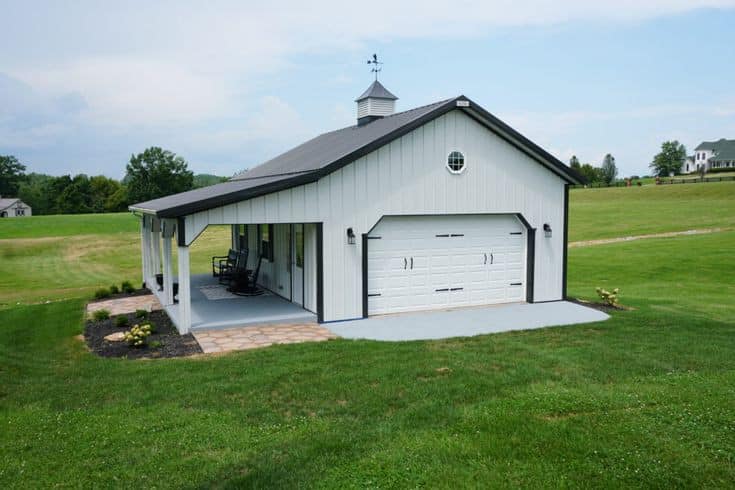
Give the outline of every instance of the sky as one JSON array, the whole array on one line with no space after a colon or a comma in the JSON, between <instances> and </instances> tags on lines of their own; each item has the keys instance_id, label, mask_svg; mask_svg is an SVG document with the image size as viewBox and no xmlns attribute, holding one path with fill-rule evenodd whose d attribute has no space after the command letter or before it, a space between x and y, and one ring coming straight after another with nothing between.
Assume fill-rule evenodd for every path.
<instances>
[{"instance_id":1,"label":"sky","mask_svg":"<svg viewBox=\"0 0 735 490\"><path fill-rule=\"evenodd\" d=\"M373 81L367 59L375 52L384 63L379 80L398 97L398 111L464 94L566 163L573 156L598 166L607 152L615 156L620 175L646 175L649 163L664 140L677 139L691 152L700 141L735 137L735 0L515 0L390 2L378 0L360 4L342 1L279 2L223 1L0 1L4 37L0 47L0 154L13 154L32 171L57 175L82 173L122 178L131 154L159 145L184 157L194 172L228 176L267 160L316 135L356 123L355 98Z\"/></svg>"}]
</instances>

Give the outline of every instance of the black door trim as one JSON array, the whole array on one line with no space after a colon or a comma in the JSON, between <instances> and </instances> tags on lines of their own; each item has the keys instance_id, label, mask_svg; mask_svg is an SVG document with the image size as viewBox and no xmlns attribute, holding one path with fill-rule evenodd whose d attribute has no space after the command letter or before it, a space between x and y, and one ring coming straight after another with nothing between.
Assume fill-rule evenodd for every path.
<instances>
[{"instance_id":1,"label":"black door trim","mask_svg":"<svg viewBox=\"0 0 735 490\"><path fill-rule=\"evenodd\" d=\"M362 318L368 318L368 245L369 238L367 233L363 233L362 236Z\"/></svg>"},{"instance_id":2,"label":"black door trim","mask_svg":"<svg viewBox=\"0 0 735 490\"><path fill-rule=\"evenodd\" d=\"M319 223L316 223L316 242L317 264L317 319L318 323L324 323L324 276L323 245L323 223Z\"/></svg>"},{"instance_id":3,"label":"black door trim","mask_svg":"<svg viewBox=\"0 0 735 490\"><path fill-rule=\"evenodd\" d=\"M567 281L568 239L569 217L569 191L570 187L567 183L564 188L564 217L563 240L563 250L562 293L562 300L567 300Z\"/></svg>"}]
</instances>

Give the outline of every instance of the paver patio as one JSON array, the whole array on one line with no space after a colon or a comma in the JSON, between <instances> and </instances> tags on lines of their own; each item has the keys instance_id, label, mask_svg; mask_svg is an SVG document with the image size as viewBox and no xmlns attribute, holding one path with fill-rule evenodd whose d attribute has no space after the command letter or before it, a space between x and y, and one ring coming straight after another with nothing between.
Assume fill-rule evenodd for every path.
<instances>
[{"instance_id":1,"label":"paver patio","mask_svg":"<svg viewBox=\"0 0 735 490\"><path fill-rule=\"evenodd\" d=\"M105 309L109 311L111 316L129 313L133 313L137 310L143 310L150 311L162 309L162 305L153 293L145 295L133 296L128 297L111 299L100 301L92 302L88 304L86 309L88 316L95 311Z\"/></svg>"},{"instance_id":2,"label":"paver patio","mask_svg":"<svg viewBox=\"0 0 735 490\"><path fill-rule=\"evenodd\" d=\"M236 328L194 331L193 335L205 353L218 353L239 350L244 350L265 347L277 344L286 344L306 342L318 342L338 338L333 332L315 323L306 324L289 324L248 326Z\"/></svg>"}]
</instances>

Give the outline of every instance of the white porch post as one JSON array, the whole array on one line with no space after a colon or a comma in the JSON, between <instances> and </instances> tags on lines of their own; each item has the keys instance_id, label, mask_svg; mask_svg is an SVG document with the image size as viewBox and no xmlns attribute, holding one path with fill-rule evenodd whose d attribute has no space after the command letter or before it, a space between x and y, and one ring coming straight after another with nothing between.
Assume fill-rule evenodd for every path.
<instances>
[{"instance_id":1,"label":"white porch post","mask_svg":"<svg viewBox=\"0 0 735 490\"><path fill-rule=\"evenodd\" d=\"M157 218L152 218L152 225L151 242L152 250L152 270L151 277L155 284L155 275L161 273L161 221Z\"/></svg>"},{"instance_id":2,"label":"white porch post","mask_svg":"<svg viewBox=\"0 0 735 490\"><path fill-rule=\"evenodd\" d=\"M239 250L239 225L231 225L231 248L234 250Z\"/></svg>"},{"instance_id":3,"label":"white porch post","mask_svg":"<svg viewBox=\"0 0 735 490\"><path fill-rule=\"evenodd\" d=\"M175 224L173 220L167 220L162 222L163 255L162 259L163 265L163 277L164 299L164 305L167 306L172 305L174 301L173 288L173 268L172 245L172 239L174 235Z\"/></svg>"},{"instance_id":4,"label":"white porch post","mask_svg":"<svg viewBox=\"0 0 735 490\"><path fill-rule=\"evenodd\" d=\"M179 321L178 328L180 333L185 334L189 332L191 327L191 306L189 250L188 246L184 246L178 245L178 274L179 284L178 288L179 310Z\"/></svg>"},{"instance_id":5,"label":"white porch post","mask_svg":"<svg viewBox=\"0 0 735 490\"><path fill-rule=\"evenodd\" d=\"M148 286L150 255L148 224L149 218L144 214L141 219L141 249L143 285Z\"/></svg>"}]
</instances>

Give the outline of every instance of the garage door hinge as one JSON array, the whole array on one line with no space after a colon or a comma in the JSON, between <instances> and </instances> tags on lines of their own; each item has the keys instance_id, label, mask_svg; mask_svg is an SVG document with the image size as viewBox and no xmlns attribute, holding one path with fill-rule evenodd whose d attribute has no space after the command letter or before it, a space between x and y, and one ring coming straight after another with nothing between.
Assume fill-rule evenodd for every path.
<instances>
[{"instance_id":1,"label":"garage door hinge","mask_svg":"<svg viewBox=\"0 0 735 490\"><path fill-rule=\"evenodd\" d=\"M366 296L370 297L374 297L381 296L381 293L370 293Z\"/></svg>"},{"instance_id":2,"label":"garage door hinge","mask_svg":"<svg viewBox=\"0 0 735 490\"><path fill-rule=\"evenodd\" d=\"M510 232L510 235L522 235L522 232Z\"/></svg>"},{"instance_id":3,"label":"garage door hinge","mask_svg":"<svg viewBox=\"0 0 735 490\"><path fill-rule=\"evenodd\" d=\"M510 283L511 286L520 286L523 284L521 283Z\"/></svg>"},{"instance_id":4,"label":"garage door hinge","mask_svg":"<svg viewBox=\"0 0 735 490\"><path fill-rule=\"evenodd\" d=\"M382 237L380 236L368 236L367 239L382 239Z\"/></svg>"},{"instance_id":5,"label":"garage door hinge","mask_svg":"<svg viewBox=\"0 0 735 490\"><path fill-rule=\"evenodd\" d=\"M464 289L460 287L461 288L451 288L450 291L460 291Z\"/></svg>"},{"instance_id":6,"label":"garage door hinge","mask_svg":"<svg viewBox=\"0 0 735 490\"><path fill-rule=\"evenodd\" d=\"M435 289L435 292L448 292L449 290L449 288L444 288L440 289Z\"/></svg>"}]
</instances>

